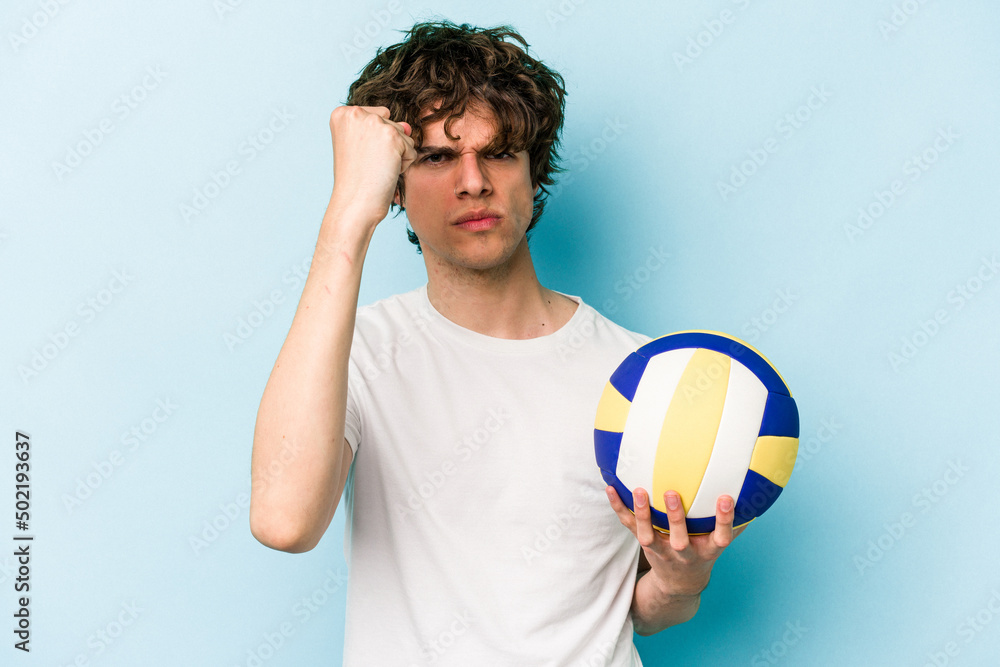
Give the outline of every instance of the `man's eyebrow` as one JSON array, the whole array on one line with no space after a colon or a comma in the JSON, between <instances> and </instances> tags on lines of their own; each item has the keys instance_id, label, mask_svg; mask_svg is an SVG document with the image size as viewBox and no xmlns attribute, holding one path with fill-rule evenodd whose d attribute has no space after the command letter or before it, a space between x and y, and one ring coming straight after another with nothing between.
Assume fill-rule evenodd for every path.
<instances>
[{"instance_id":1,"label":"man's eyebrow","mask_svg":"<svg viewBox=\"0 0 1000 667\"><path fill-rule=\"evenodd\" d=\"M421 155L431 153L454 155L455 151L450 147L428 146L415 147L416 152Z\"/></svg>"},{"instance_id":2,"label":"man's eyebrow","mask_svg":"<svg viewBox=\"0 0 1000 667\"><path fill-rule=\"evenodd\" d=\"M451 157L455 156L457 152L454 148L447 146L422 146L414 148L418 155L433 154L439 154ZM491 146L486 146L478 150L481 155L492 149Z\"/></svg>"}]
</instances>

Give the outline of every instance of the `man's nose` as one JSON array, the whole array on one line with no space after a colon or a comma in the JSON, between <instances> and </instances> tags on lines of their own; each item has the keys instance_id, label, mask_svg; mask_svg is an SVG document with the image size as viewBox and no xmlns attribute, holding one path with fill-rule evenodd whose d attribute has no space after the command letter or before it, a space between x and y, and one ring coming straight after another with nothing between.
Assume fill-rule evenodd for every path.
<instances>
[{"instance_id":1,"label":"man's nose","mask_svg":"<svg viewBox=\"0 0 1000 667\"><path fill-rule=\"evenodd\" d=\"M491 184L477 154L467 153L458 156L458 169L455 192L456 196L467 195L474 196L480 196L491 191Z\"/></svg>"}]
</instances>

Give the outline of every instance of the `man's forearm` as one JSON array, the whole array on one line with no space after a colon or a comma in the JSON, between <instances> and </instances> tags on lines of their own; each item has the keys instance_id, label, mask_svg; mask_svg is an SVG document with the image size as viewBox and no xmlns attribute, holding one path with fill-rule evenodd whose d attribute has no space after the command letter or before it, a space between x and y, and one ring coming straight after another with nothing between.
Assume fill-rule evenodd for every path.
<instances>
[{"instance_id":1,"label":"man's forearm","mask_svg":"<svg viewBox=\"0 0 1000 667\"><path fill-rule=\"evenodd\" d=\"M686 622L694 616L700 604L700 596L705 586L696 587L690 591L670 592L650 570L638 579L635 587L631 609L634 630L638 635L647 636L659 632L668 627Z\"/></svg>"},{"instance_id":2,"label":"man's forearm","mask_svg":"<svg viewBox=\"0 0 1000 667\"><path fill-rule=\"evenodd\" d=\"M250 530L257 539L271 548L296 553L313 548L325 531L339 503L340 483L344 476L344 427L346 415L348 371L363 264L374 224L357 215L334 190L318 236L316 248L299 304L262 396L255 426L251 462Z\"/></svg>"}]
</instances>

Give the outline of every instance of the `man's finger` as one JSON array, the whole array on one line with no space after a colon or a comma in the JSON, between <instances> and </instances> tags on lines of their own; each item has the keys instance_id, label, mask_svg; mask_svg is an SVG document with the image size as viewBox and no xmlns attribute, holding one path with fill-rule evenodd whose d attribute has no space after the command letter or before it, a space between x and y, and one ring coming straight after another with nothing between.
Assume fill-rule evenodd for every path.
<instances>
[{"instance_id":1,"label":"man's finger","mask_svg":"<svg viewBox=\"0 0 1000 667\"><path fill-rule=\"evenodd\" d=\"M370 113L380 116L385 119L388 119L390 115L390 111L388 107L382 106L367 106L357 105L362 109Z\"/></svg>"},{"instance_id":2,"label":"man's finger","mask_svg":"<svg viewBox=\"0 0 1000 667\"><path fill-rule=\"evenodd\" d=\"M401 168L400 173L403 174L411 165L415 163L418 158L413 142L409 137L406 137L406 145L403 153L401 157Z\"/></svg>"},{"instance_id":3,"label":"man's finger","mask_svg":"<svg viewBox=\"0 0 1000 667\"><path fill-rule=\"evenodd\" d=\"M654 542L654 534L651 519L651 515L648 495L644 489L640 488L636 488L633 492L633 503L636 526L636 536L640 544L644 547L651 546Z\"/></svg>"},{"instance_id":4,"label":"man's finger","mask_svg":"<svg viewBox=\"0 0 1000 667\"><path fill-rule=\"evenodd\" d=\"M717 502L716 523L715 528L712 533L713 543L721 550L728 546L732 541L734 537L733 523L735 514L733 499L727 495L723 495L718 498Z\"/></svg>"},{"instance_id":5,"label":"man's finger","mask_svg":"<svg viewBox=\"0 0 1000 667\"><path fill-rule=\"evenodd\" d=\"M411 125L403 121L396 122L386 119L385 122L395 127L400 133L400 138L403 143L403 151L401 155L401 160L400 175L404 174L411 165L416 163L419 157L416 151L414 139L411 137L412 129Z\"/></svg>"},{"instance_id":6,"label":"man's finger","mask_svg":"<svg viewBox=\"0 0 1000 667\"><path fill-rule=\"evenodd\" d=\"M612 508L618 516L622 524L626 526L635 535L635 518L621 500L613 486L609 485L606 488L606 494L608 495Z\"/></svg>"},{"instance_id":7,"label":"man's finger","mask_svg":"<svg viewBox=\"0 0 1000 667\"><path fill-rule=\"evenodd\" d=\"M675 491L671 491L664 492L664 497L670 535L669 534L671 547L676 551L682 551L688 548L690 543L686 525L684 510L679 494Z\"/></svg>"}]
</instances>

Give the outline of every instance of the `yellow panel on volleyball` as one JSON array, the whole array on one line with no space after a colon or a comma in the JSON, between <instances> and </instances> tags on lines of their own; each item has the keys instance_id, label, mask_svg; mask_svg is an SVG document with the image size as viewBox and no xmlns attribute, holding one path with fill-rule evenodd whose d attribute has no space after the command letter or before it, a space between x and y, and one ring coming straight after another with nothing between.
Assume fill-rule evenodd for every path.
<instances>
[{"instance_id":1,"label":"yellow panel on volleyball","mask_svg":"<svg viewBox=\"0 0 1000 667\"><path fill-rule=\"evenodd\" d=\"M604 390L599 403L595 423L595 428L605 431L616 432L623 432L631 404L629 400L618 391L609 380L605 386Z\"/></svg>"},{"instance_id":2,"label":"yellow panel on volleyball","mask_svg":"<svg viewBox=\"0 0 1000 667\"><path fill-rule=\"evenodd\" d=\"M761 436L757 438L749 466L749 469L766 478L778 486L785 487L789 480L796 460L798 444L798 438L775 436Z\"/></svg>"},{"instance_id":3,"label":"yellow panel on volleyball","mask_svg":"<svg viewBox=\"0 0 1000 667\"><path fill-rule=\"evenodd\" d=\"M697 349L688 362L678 383L664 418L655 460L653 475L652 508L666 512L663 495L665 491L672 489L679 493L685 513L689 510L700 486L711 456L725 405L731 361L729 356L707 349Z\"/></svg>"}]
</instances>

